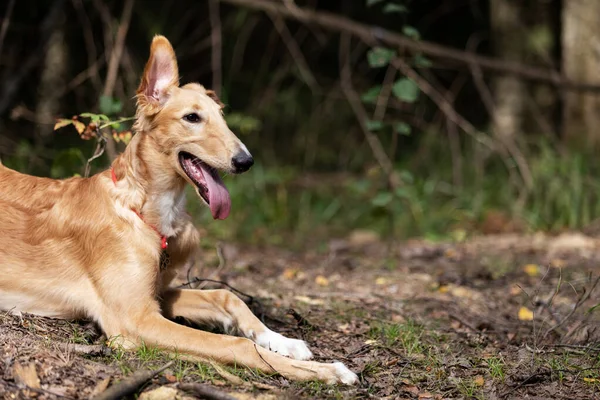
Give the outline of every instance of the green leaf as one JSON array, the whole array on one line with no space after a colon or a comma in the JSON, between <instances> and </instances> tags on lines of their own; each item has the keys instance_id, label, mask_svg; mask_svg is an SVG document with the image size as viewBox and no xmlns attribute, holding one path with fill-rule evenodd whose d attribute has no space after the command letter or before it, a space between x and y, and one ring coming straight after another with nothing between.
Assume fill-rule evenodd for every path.
<instances>
[{"instance_id":1,"label":"green leaf","mask_svg":"<svg viewBox=\"0 0 600 400\"><path fill-rule=\"evenodd\" d=\"M402 101L410 103L413 103L417 100L419 92L419 88L414 81L408 78L402 78L395 82L392 88L392 91L395 96Z\"/></svg>"},{"instance_id":2,"label":"green leaf","mask_svg":"<svg viewBox=\"0 0 600 400\"><path fill-rule=\"evenodd\" d=\"M404 122L397 122L399 123L395 124L394 128L396 132L402 135L409 136L411 133L411 126Z\"/></svg>"},{"instance_id":3,"label":"green leaf","mask_svg":"<svg viewBox=\"0 0 600 400\"><path fill-rule=\"evenodd\" d=\"M420 54L416 54L414 58L414 65L421 68L429 68L433 65L431 61L427 58Z\"/></svg>"},{"instance_id":4,"label":"green leaf","mask_svg":"<svg viewBox=\"0 0 600 400\"><path fill-rule=\"evenodd\" d=\"M374 68L386 66L390 61L390 60L395 57L396 51L385 48L379 47L375 47L370 50L367 54L367 59L370 67Z\"/></svg>"},{"instance_id":5,"label":"green leaf","mask_svg":"<svg viewBox=\"0 0 600 400\"><path fill-rule=\"evenodd\" d=\"M411 26L407 25L405 25L402 30L402 31L404 35L416 40L419 40L420 38L420 34L417 29Z\"/></svg>"},{"instance_id":6,"label":"green leaf","mask_svg":"<svg viewBox=\"0 0 600 400\"><path fill-rule=\"evenodd\" d=\"M400 13L404 13L408 12L407 6L390 3L388 5L387 3L383 9L384 14L385 13L391 13L395 12Z\"/></svg>"},{"instance_id":7,"label":"green leaf","mask_svg":"<svg viewBox=\"0 0 600 400\"><path fill-rule=\"evenodd\" d=\"M109 96L101 95L99 102L100 111L104 114L111 115L115 115L122 111L122 104L120 100Z\"/></svg>"},{"instance_id":8,"label":"green leaf","mask_svg":"<svg viewBox=\"0 0 600 400\"><path fill-rule=\"evenodd\" d=\"M372 205L379 207L384 207L388 205L393 199L393 194L389 192L379 192L371 201Z\"/></svg>"},{"instance_id":9,"label":"green leaf","mask_svg":"<svg viewBox=\"0 0 600 400\"><path fill-rule=\"evenodd\" d=\"M72 124L74 120L70 119L58 119L54 126L53 130L57 130L64 127Z\"/></svg>"},{"instance_id":10,"label":"green leaf","mask_svg":"<svg viewBox=\"0 0 600 400\"><path fill-rule=\"evenodd\" d=\"M382 87L381 85L377 85L371 88L361 96L361 100L365 103L370 104L374 104L377 100L381 91Z\"/></svg>"},{"instance_id":11,"label":"green leaf","mask_svg":"<svg viewBox=\"0 0 600 400\"><path fill-rule=\"evenodd\" d=\"M365 123L367 130L372 131L377 131L382 129L383 127L383 122L381 121L366 120Z\"/></svg>"},{"instance_id":12,"label":"green leaf","mask_svg":"<svg viewBox=\"0 0 600 400\"><path fill-rule=\"evenodd\" d=\"M370 7L374 5L383 1L384 0L366 0L366 3L367 7Z\"/></svg>"},{"instance_id":13,"label":"green leaf","mask_svg":"<svg viewBox=\"0 0 600 400\"><path fill-rule=\"evenodd\" d=\"M103 121L109 121L109 119L106 115L102 114L87 113L86 111L86 113L82 113L81 112L80 117L89 118L91 119L91 122L98 123L96 122Z\"/></svg>"}]
</instances>

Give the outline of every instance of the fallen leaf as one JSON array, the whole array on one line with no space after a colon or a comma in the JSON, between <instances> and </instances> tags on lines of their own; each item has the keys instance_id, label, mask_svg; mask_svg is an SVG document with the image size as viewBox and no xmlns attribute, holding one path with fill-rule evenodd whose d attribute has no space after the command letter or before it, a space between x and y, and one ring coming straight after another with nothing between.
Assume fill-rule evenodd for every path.
<instances>
[{"instance_id":1,"label":"fallen leaf","mask_svg":"<svg viewBox=\"0 0 600 400\"><path fill-rule=\"evenodd\" d=\"M284 270L283 274L282 274L285 279L290 280L295 279L299 271L299 269L295 268L288 268Z\"/></svg>"},{"instance_id":2,"label":"fallen leaf","mask_svg":"<svg viewBox=\"0 0 600 400\"><path fill-rule=\"evenodd\" d=\"M583 381L590 383L600 383L600 379L598 378L593 378L585 377L584 376Z\"/></svg>"},{"instance_id":3,"label":"fallen leaf","mask_svg":"<svg viewBox=\"0 0 600 400\"><path fill-rule=\"evenodd\" d=\"M484 382L484 377L480 375L478 375L474 378L474 382L477 386L482 387L484 386L485 380Z\"/></svg>"},{"instance_id":4,"label":"fallen leaf","mask_svg":"<svg viewBox=\"0 0 600 400\"><path fill-rule=\"evenodd\" d=\"M323 305L324 303L324 301L320 299L315 299L305 296L294 296L294 299L298 301L302 302L306 304L313 305Z\"/></svg>"},{"instance_id":5,"label":"fallen leaf","mask_svg":"<svg viewBox=\"0 0 600 400\"><path fill-rule=\"evenodd\" d=\"M510 292L511 296L516 296L522 293L523 292L521 288L518 285L514 284L513 284L510 289Z\"/></svg>"},{"instance_id":6,"label":"fallen leaf","mask_svg":"<svg viewBox=\"0 0 600 400\"><path fill-rule=\"evenodd\" d=\"M440 285L438 289L438 292L443 293L448 293L450 289L448 285Z\"/></svg>"},{"instance_id":7,"label":"fallen leaf","mask_svg":"<svg viewBox=\"0 0 600 400\"><path fill-rule=\"evenodd\" d=\"M32 388L39 389L40 387L40 381L36 371L35 364L32 362L23 366L19 362L15 362L13 368L13 372L14 380L18 383L20 383Z\"/></svg>"},{"instance_id":8,"label":"fallen leaf","mask_svg":"<svg viewBox=\"0 0 600 400\"><path fill-rule=\"evenodd\" d=\"M375 282L376 285L384 285L388 283L388 279L383 277L380 277L376 279Z\"/></svg>"},{"instance_id":9,"label":"fallen leaf","mask_svg":"<svg viewBox=\"0 0 600 400\"><path fill-rule=\"evenodd\" d=\"M434 397L433 394L432 394L429 392L423 392L418 394L418 399L426 400L435 398Z\"/></svg>"},{"instance_id":10,"label":"fallen leaf","mask_svg":"<svg viewBox=\"0 0 600 400\"><path fill-rule=\"evenodd\" d=\"M138 399L141 400L170 400L174 399L178 400L183 398L175 388L166 386L163 386L149 391L141 393Z\"/></svg>"},{"instance_id":11,"label":"fallen leaf","mask_svg":"<svg viewBox=\"0 0 600 400\"><path fill-rule=\"evenodd\" d=\"M90 393L90 398L94 398L95 397L106 390L110 382L110 377L108 377L104 379L99 381L96 385L92 391L91 395Z\"/></svg>"},{"instance_id":12,"label":"fallen leaf","mask_svg":"<svg viewBox=\"0 0 600 400\"><path fill-rule=\"evenodd\" d=\"M539 275L539 266L535 264L528 264L523 267L523 271L528 275L531 277L535 277Z\"/></svg>"},{"instance_id":13,"label":"fallen leaf","mask_svg":"<svg viewBox=\"0 0 600 400\"><path fill-rule=\"evenodd\" d=\"M355 230L349 235L348 240L351 246L362 247L379 241L379 236L376 232L367 230Z\"/></svg>"},{"instance_id":14,"label":"fallen leaf","mask_svg":"<svg viewBox=\"0 0 600 400\"><path fill-rule=\"evenodd\" d=\"M522 321L530 321L534 319L534 312L530 310L526 307L521 307L519 310L518 315L518 319Z\"/></svg>"},{"instance_id":15,"label":"fallen leaf","mask_svg":"<svg viewBox=\"0 0 600 400\"><path fill-rule=\"evenodd\" d=\"M177 377L171 374L165 374L164 376L166 380L170 382L170 383L174 383L177 382Z\"/></svg>"},{"instance_id":16,"label":"fallen leaf","mask_svg":"<svg viewBox=\"0 0 600 400\"><path fill-rule=\"evenodd\" d=\"M328 286L329 284L329 279L328 279L324 276L320 275L315 278L315 283L316 283L321 286Z\"/></svg>"},{"instance_id":17,"label":"fallen leaf","mask_svg":"<svg viewBox=\"0 0 600 400\"><path fill-rule=\"evenodd\" d=\"M216 371L219 375L230 383L236 385L238 385L243 386L248 384L248 383L244 381L239 377L230 373L230 372L226 371L223 367L216 363L212 362L210 362L210 364Z\"/></svg>"},{"instance_id":18,"label":"fallen leaf","mask_svg":"<svg viewBox=\"0 0 600 400\"><path fill-rule=\"evenodd\" d=\"M561 259L552 259L549 264L550 264L551 267L556 268L562 268L566 266L567 264L567 262L565 260Z\"/></svg>"},{"instance_id":19,"label":"fallen leaf","mask_svg":"<svg viewBox=\"0 0 600 400\"><path fill-rule=\"evenodd\" d=\"M368 341L367 339L364 343L368 345L377 344L378 342L377 340L369 339Z\"/></svg>"}]
</instances>

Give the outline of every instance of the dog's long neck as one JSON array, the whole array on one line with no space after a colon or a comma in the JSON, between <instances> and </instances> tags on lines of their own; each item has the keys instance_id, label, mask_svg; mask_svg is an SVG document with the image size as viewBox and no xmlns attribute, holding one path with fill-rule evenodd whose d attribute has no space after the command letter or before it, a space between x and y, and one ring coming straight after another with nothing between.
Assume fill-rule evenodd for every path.
<instances>
[{"instance_id":1,"label":"dog's long neck","mask_svg":"<svg viewBox=\"0 0 600 400\"><path fill-rule=\"evenodd\" d=\"M168 237L176 235L177 231L177 221L185 206L185 197L184 192L185 182L172 168L168 162L167 156L160 151L160 147L152 136L144 132L140 132L135 135L123 153L111 164L117 179L117 187L124 189L119 191L119 198L126 206L140 212L143 216L145 221L157 227L160 233Z\"/></svg>"}]
</instances>

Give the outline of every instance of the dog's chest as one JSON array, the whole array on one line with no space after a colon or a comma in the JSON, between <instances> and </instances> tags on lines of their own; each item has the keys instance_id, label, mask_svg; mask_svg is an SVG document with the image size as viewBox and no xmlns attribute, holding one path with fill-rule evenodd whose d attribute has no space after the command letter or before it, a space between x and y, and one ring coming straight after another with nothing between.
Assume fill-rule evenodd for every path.
<instances>
[{"instance_id":1,"label":"dog's chest","mask_svg":"<svg viewBox=\"0 0 600 400\"><path fill-rule=\"evenodd\" d=\"M181 194L166 193L157 195L155 202L160 216L160 226L158 227L161 234L169 237L177 235L178 219L181 218L185 208L185 193L179 193Z\"/></svg>"}]
</instances>

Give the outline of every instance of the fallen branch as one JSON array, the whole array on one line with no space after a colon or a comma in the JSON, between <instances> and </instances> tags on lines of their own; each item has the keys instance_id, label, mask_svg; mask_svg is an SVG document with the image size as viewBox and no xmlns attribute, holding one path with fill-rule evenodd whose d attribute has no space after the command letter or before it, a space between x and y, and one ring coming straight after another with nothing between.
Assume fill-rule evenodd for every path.
<instances>
[{"instance_id":1,"label":"fallen branch","mask_svg":"<svg viewBox=\"0 0 600 400\"><path fill-rule=\"evenodd\" d=\"M554 71L496 59L491 57L482 56L474 53L451 48L426 41L412 39L385 29L356 22L352 20L329 12L309 10L292 5L285 5L280 3L262 0L221 0L222 2L271 13L276 13L285 18L293 19L308 24L315 24L329 30L349 33L369 43L375 42L394 47L400 47L415 52L456 62L460 64L471 65L475 64L486 70L540 82L544 82L564 89L595 92L600 92L600 84L574 82Z\"/></svg>"},{"instance_id":2,"label":"fallen branch","mask_svg":"<svg viewBox=\"0 0 600 400\"><path fill-rule=\"evenodd\" d=\"M190 392L202 398L213 400L236 400L236 398L224 392L218 390L208 385L195 383L180 383L177 387L183 391Z\"/></svg>"},{"instance_id":3,"label":"fallen branch","mask_svg":"<svg viewBox=\"0 0 600 400\"><path fill-rule=\"evenodd\" d=\"M116 400L128 395L135 393L141 385L174 364L174 362L170 361L159 369L151 371L140 371L136 372L131 376L120 382L112 386L94 398L94 400Z\"/></svg>"},{"instance_id":4,"label":"fallen branch","mask_svg":"<svg viewBox=\"0 0 600 400\"><path fill-rule=\"evenodd\" d=\"M112 350L108 347L103 345L88 345L69 343L61 343L58 347L62 350L68 352L84 355L91 355L108 356L112 354Z\"/></svg>"}]
</instances>

